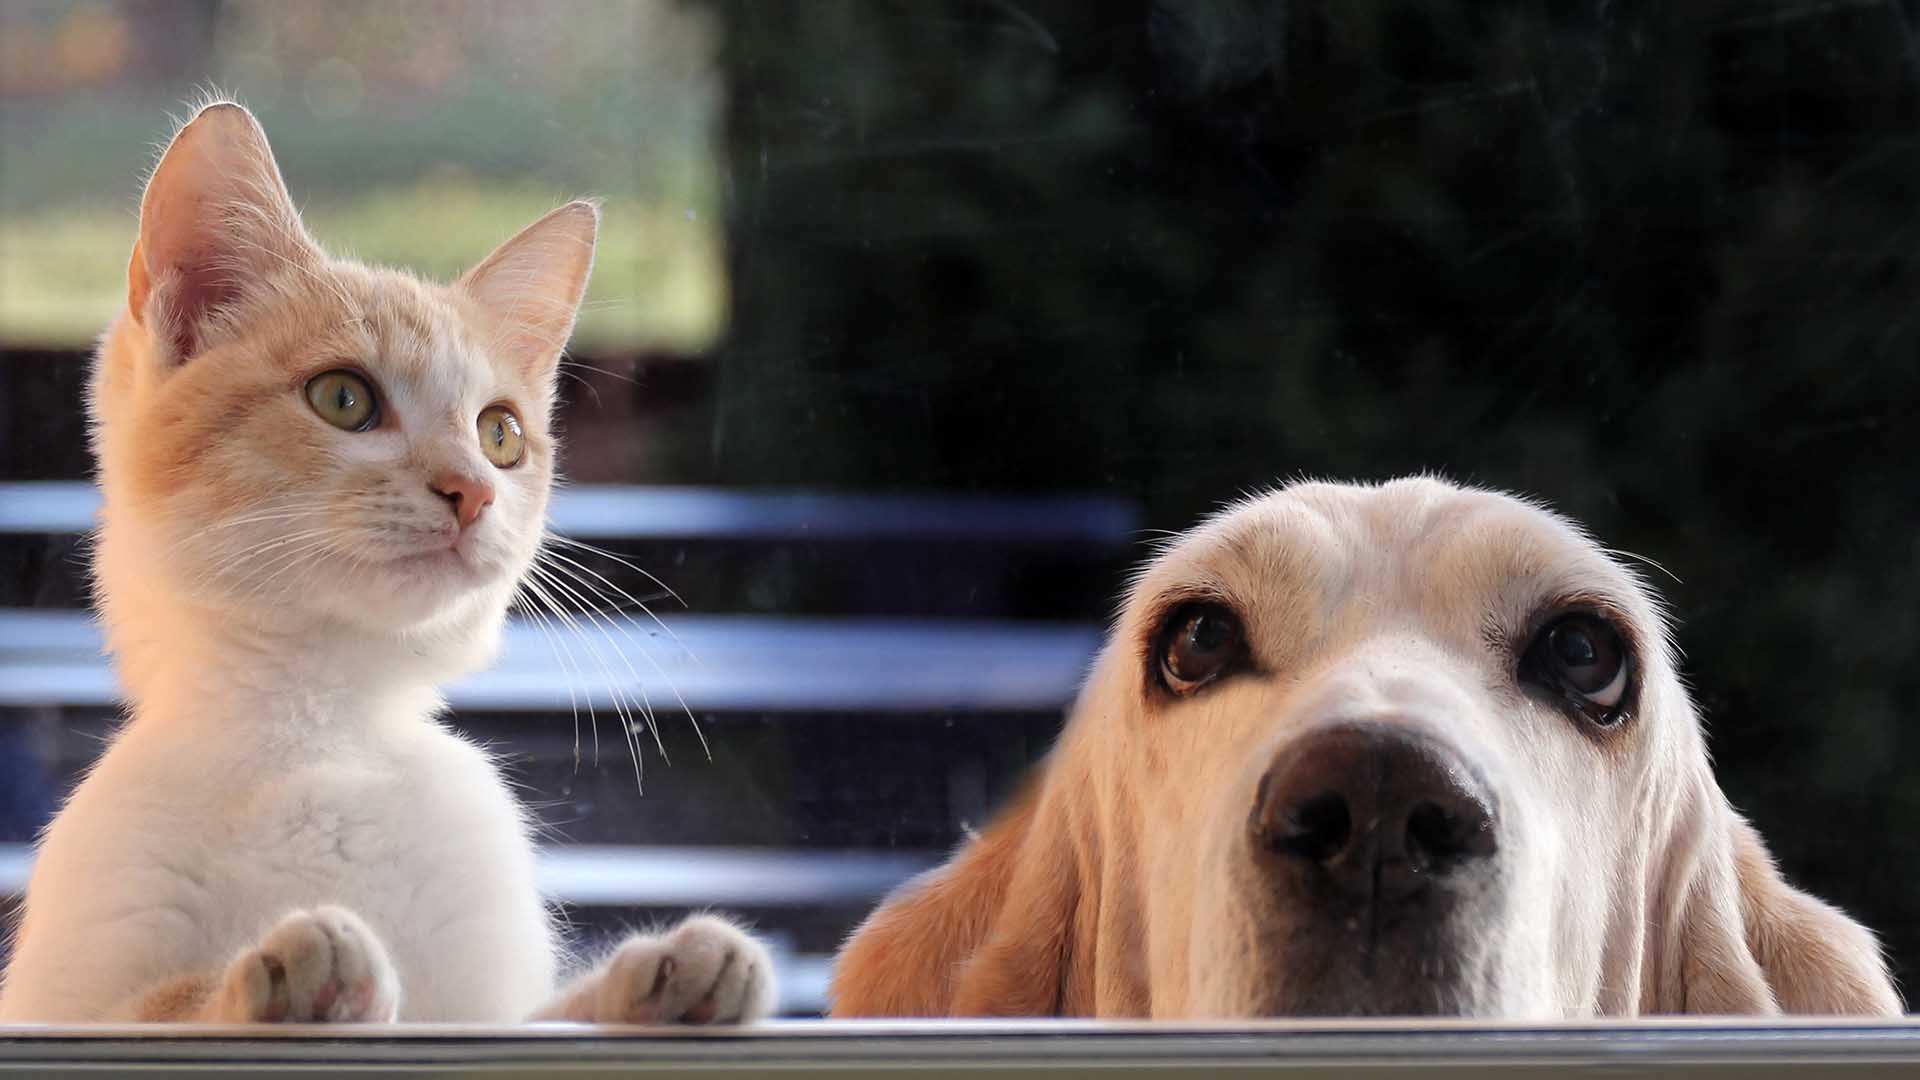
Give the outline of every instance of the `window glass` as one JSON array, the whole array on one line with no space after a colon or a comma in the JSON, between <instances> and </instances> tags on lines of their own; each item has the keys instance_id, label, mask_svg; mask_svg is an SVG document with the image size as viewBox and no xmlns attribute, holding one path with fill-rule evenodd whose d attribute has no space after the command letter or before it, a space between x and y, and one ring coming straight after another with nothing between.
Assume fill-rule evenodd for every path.
<instances>
[{"instance_id":1,"label":"window glass","mask_svg":"<svg viewBox=\"0 0 1920 1080\"><path fill-rule=\"evenodd\" d=\"M562 382L563 475L551 514L572 572L549 607L516 608L498 664L450 685L451 721L506 761L541 826L541 882L583 950L696 908L738 912L775 948L784 1015L820 1015L833 951L889 891L995 820L1053 747L1131 579L1159 542L1241 495L1304 477L1372 481L1422 472L1538 498L1581 523L1665 599L1676 673L1699 709L1717 782L1794 883L1873 928L1901 982L1920 971L1920 748L1906 732L1920 687L1920 484L1920 318L1920 9L1915 3L1588 5L1437 3L997 3L339 2L11 0L0 16L0 893L18 899L37 836L118 723L120 695L86 605L93 497L83 393L90 350L124 300L141 183L172 123L213 86L256 112L312 233L328 250L449 280L527 222L575 195L604 199L599 249ZM1596 798L1583 838L1631 836L1672 806L1620 821Z\"/></svg>"}]
</instances>

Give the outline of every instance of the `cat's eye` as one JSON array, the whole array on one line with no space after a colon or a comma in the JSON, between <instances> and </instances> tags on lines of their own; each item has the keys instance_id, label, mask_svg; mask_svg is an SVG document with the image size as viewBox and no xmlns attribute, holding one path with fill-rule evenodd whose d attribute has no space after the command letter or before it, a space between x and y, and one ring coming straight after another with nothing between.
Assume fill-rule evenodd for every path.
<instances>
[{"instance_id":1,"label":"cat's eye","mask_svg":"<svg viewBox=\"0 0 1920 1080\"><path fill-rule=\"evenodd\" d=\"M516 414L505 405L493 405L482 411L478 418L477 427L482 449L489 460L496 466L504 469L513 467L522 460L525 450L524 431Z\"/></svg>"},{"instance_id":2,"label":"cat's eye","mask_svg":"<svg viewBox=\"0 0 1920 1080\"><path fill-rule=\"evenodd\" d=\"M306 383L305 394L310 405L319 416L330 424L345 431L360 432L371 429L378 423L378 404L371 384L363 376L347 370L331 370L315 376Z\"/></svg>"}]
</instances>

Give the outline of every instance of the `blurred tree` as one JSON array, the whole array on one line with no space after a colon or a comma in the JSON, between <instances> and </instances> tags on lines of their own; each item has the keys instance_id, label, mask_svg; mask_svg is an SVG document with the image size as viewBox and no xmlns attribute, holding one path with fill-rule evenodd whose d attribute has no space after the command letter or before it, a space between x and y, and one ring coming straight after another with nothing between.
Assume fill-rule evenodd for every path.
<instances>
[{"instance_id":1,"label":"blurred tree","mask_svg":"<svg viewBox=\"0 0 1920 1080\"><path fill-rule=\"evenodd\" d=\"M128 37L140 46L131 52L136 67L128 74L149 86L167 84L181 71L211 71L216 35L225 6L224 0L131 0L120 5L120 17L125 21ZM106 5L98 5L92 13L105 17ZM83 16L88 13L83 7L74 16Z\"/></svg>"}]
</instances>

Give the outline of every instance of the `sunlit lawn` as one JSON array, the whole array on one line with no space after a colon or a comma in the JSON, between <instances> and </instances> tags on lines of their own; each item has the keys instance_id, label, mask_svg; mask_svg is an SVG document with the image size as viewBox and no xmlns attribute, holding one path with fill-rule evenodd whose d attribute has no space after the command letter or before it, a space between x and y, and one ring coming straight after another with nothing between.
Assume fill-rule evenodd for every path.
<instances>
[{"instance_id":1,"label":"sunlit lawn","mask_svg":"<svg viewBox=\"0 0 1920 1080\"><path fill-rule=\"evenodd\" d=\"M696 353L711 344L725 317L724 264L716 229L693 209L618 198L607 203L591 292L575 341L581 349L658 349ZM136 225L132 210L62 208L0 217L0 343L61 346L88 344L124 301L125 269ZM330 250L369 262L406 267L446 281L483 256L491 247L565 198L559 193L435 180L407 188L385 189L343 203L311 205L305 210L309 227Z\"/></svg>"}]
</instances>

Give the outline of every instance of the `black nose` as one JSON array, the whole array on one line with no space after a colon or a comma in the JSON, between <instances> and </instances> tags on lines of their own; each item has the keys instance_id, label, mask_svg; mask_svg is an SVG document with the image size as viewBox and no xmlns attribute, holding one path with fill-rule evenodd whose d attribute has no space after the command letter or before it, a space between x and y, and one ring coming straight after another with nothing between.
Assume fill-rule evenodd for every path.
<instances>
[{"instance_id":1,"label":"black nose","mask_svg":"<svg viewBox=\"0 0 1920 1080\"><path fill-rule=\"evenodd\" d=\"M1249 823L1256 848L1285 865L1318 867L1347 885L1388 894L1418 889L1441 874L1485 860L1497 850L1496 817L1490 797L1459 755L1436 739L1391 725L1347 723L1321 729L1283 746L1261 780Z\"/></svg>"}]
</instances>

